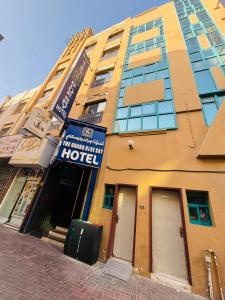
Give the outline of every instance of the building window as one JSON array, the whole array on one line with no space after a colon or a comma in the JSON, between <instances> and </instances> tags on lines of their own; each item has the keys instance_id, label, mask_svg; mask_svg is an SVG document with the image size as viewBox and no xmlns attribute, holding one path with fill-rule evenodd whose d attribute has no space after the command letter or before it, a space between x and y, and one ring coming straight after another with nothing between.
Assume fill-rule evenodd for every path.
<instances>
[{"instance_id":1,"label":"building window","mask_svg":"<svg viewBox=\"0 0 225 300\"><path fill-rule=\"evenodd\" d=\"M26 102L22 102L24 103L19 103L16 108L14 112L13 113L13 114L17 114L20 113L25 106L26 104Z\"/></svg>"},{"instance_id":2,"label":"building window","mask_svg":"<svg viewBox=\"0 0 225 300\"><path fill-rule=\"evenodd\" d=\"M113 207L115 195L115 185L110 185L106 184L105 186L105 190L104 199L103 208L110 209L114 208Z\"/></svg>"},{"instance_id":3,"label":"building window","mask_svg":"<svg viewBox=\"0 0 225 300\"><path fill-rule=\"evenodd\" d=\"M123 31L118 31L120 32L117 32L113 34L112 34L109 36L107 41L110 42L115 40L121 37L123 33Z\"/></svg>"},{"instance_id":4,"label":"building window","mask_svg":"<svg viewBox=\"0 0 225 300\"><path fill-rule=\"evenodd\" d=\"M102 57L101 56L101 61L112 58L113 57L117 56L119 51L119 47L114 47L116 48L112 48L104 51Z\"/></svg>"},{"instance_id":5,"label":"building window","mask_svg":"<svg viewBox=\"0 0 225 300\"><path fill-rule=\"evenodd\" d=\"M106 105L106 101L104 100L105 101L101 101L86 105L84 111L82 115L79 119L80 120L88 122L94 124L99 123L102 121L103 115Z\"/></svg>"},{"instance_id":6,"label":"building window","mask_svg":"<svg viewBox=\"0 0 225 300\"><path fill-rule=\"evenodd\" d=\"M187 194L187 198L189 215L189 219L191 224L195 224L205 226L212 226L212 222L211 221L209 205L208 200L208 192L202 191L187 191L186 194Z\"/></svg>"},{"instance_id":7,"label":"building window","mask_svg":"<svg viewBox=\"0 0 225 300\"><path fill-rule=\"evenodd\" d=\"M106 70L106 71L96 74L94 82L93 81L92 87L96 87L100 85L102 85L110 81L113 73L113 70Z\"/></svg>"},{"instance_id":8,"label":"building window","mask_svg":"<svg viewBox=\"0 0 225 300\"><path fill-rule=\"evenodd\" d=\"M54 80L60 77L65 69L66 68L64 68L56 70L55 74L52 78L51 80Z\"/></svg>"},{"instance_id":9,"label":"building window","mask_svg":"<svg viewBox=\"0 0 225 300\"><path fill-rule=\"evenodd\" d=\"M202 107L206 123L209 127L211 125L215 118L218 110L225 99L225 93L220 93L222 94L217 94L210 96L200 97L202 105Z\"/></svg>"},{"instance_id":10,"label":"building window","mask_svg":"<svg viewBox=\"0 0 225 300\"><path fill-rule=\"evenodd\" d=\"M86 54L87 54L92 51L93 51L96 45L96 42L92 43L86 46L85 49Z\"/></svg>"}]
</instances>

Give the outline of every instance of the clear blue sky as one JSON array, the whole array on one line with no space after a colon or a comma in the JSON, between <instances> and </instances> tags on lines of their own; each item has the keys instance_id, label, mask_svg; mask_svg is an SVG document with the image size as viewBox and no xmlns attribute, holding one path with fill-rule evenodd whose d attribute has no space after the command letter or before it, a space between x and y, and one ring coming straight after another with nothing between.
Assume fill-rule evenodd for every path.
<instances>
[{"instance_id":1,"label":"clear blue sky","mask_svg":"<svg viewBox=\"0 0 225 300\"><path fill-rule=\"evenodd\" d=\"M65 47L65 40L75 33L86 27L91 27L95 34L101 31L112 25L121 21L130 16L134 16L139 13L154 6L158 6L169 1L167 0L0 0L0 32L4 35L5 39L0 44L0 102L5 95L14 95L21 91L32 88L40 84L48 73Z\"/></svg>"}]
</instances>

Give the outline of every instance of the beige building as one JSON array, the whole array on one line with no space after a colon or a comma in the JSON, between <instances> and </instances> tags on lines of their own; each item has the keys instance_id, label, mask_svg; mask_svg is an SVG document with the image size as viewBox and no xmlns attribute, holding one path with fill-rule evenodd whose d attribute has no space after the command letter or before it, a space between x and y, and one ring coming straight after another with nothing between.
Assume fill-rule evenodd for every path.
<instances>
[{"instance_id":1,"label":"beige building","mask_svg":"<svg viewBox=\"0 0 225 300\"><path fill-rule=\"evenodd\" d=\"M107 128L106 140L102 166L98 169L56 160L42 179L42 187L34 199L22 228L24 232L35 232L44 235L58 226L67 227L72 218L80 218L104 226L103 235L99 257L104 260L112 256L128 261L133 265L135 272L172 284L202 295L207 295L208 282L204 251L208 249L214 250L218 257L223 288L225 289L225 201L225 142L224 138L225 96L225 42L224 7L215 0L176 0L127 19L93 36L90 30L77 47L73 44L69 45L43 84L34 95L30 109L37 107L47 110L50 114L61 87L68 79L69 71L81 51L85 50L91 61L68 118L102 126ZM215 298L220 299L214 264L212 270ZM58 240L64 239L58 233Z\"/></svg>"}]
</instances>

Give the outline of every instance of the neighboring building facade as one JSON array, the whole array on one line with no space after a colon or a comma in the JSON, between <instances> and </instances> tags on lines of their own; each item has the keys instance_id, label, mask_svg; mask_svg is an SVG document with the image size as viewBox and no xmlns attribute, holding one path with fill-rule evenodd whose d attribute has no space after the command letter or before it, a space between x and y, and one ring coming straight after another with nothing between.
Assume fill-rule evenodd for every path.
<instances>
[{"instance_id":1,"label":"neighboring building facade","mask_svg":"<svg viewBox=\"0 0 225 300\"><path fill-rule=\"evenodd\" d=\"M48 172L42 179L41 189L33 201L32 208L28 213L22 227L23 232L38 232L44 235L53 225L67 227L72 217L81 218L104 226L100 255L101 259L105 260L112 255L131 262L138 273L162 280L175 282L185 287L192 286L192 291L207 296L207 271L204 259L204 250L213 249L219 257L219 266L221 274L225 273L225 250L224 246L225 234L225 141L224 137L225 127L225 34L224 7L215 0L175 0L161 6L144 12L133 18L129 18L94 36L90 34L82 43L74 56L73 62L80 51L85 50L90 59L90 65L68 117L82 122L99 125L107 128L105 148L101 168L91 168L68 161L58 161L56 154ZM58 62L44 83L35 95L30 109L36 106L50 110L62 84L68 79L62 70L58 85L51 78L61 67ZM16 134L18 129L24 124L22 119L12 133ZM63 140L70 125L66 125L63 130ZM97 127L90 125L91 130L102 130ZM60 60L66 59L67 48ZM222 275L222 283L225 290L225 277ZM73 65L70 61L68 69Z\"/></svg>"}]
</instances>

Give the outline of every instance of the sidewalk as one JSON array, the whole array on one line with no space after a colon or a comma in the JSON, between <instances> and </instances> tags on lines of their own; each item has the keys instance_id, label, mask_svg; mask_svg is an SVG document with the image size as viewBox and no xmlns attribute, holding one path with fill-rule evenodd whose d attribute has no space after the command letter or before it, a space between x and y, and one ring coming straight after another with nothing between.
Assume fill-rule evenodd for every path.
<instances>
[{"instance_id":1,"label":"sidewalk","mask_svg":"<svg viewBox=\"0 0 225 300\"><path fill-rule=\"evenodd\" d=\"M91 267L65 256L52 246L32 236L20 234L0 225L0 300L52 299L65 300L97 299L106 300L119 299L142 300L146 299L159 300L198 300L205 299L198 296L176 291L175 289L169 288L158 284L147 278L139 276L133 276L129 283L124 282L101 272L103 264L99 262L95 265Z\"/></svg>"}]
</instances>

